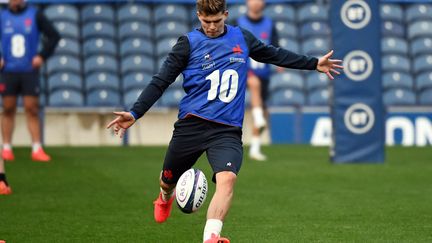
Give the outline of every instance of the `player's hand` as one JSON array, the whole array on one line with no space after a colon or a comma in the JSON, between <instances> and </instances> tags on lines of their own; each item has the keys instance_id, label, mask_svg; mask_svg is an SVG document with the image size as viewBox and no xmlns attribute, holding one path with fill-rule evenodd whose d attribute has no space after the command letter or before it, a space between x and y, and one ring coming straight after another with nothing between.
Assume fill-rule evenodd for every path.
<instances>
[{"instance_id":1,"label":"player's hand","mask_svg":"<svg viewBox=\"0 0 432 243\"><path fill-rule=\"evenodd\" d=\"M130 112L113 112L117 117L113 120L107 125L107 129L113 128L114 131L116 135L120 135L121 139L124 135L126 130L130 127L135 123L135 119Z\"/></svg>"},{"instance_id":2,"label":"player's hand","mask_svg":"<svg viewBox=\"0 0 432 243\"><path fill-rule=\"evenodd\" d=\"M32 60L32 65L33 69L38 69L42 66L44 62L43 58L39 55L36 55Z\"/></svg>"},{"instance_id":3,"label":"player's hand","mask_svg":"<svg viewBox=\"0 0 432 243\"><path fill-rule=\"evenodd\" d=\"M317 71L324 73L332 80L335 78L331 75L334 74L338 75L341 73L335 69L343 69L343 66L339 65L342 63L342 60L334 59L330 59L332 56L334 52L333 50L331 51L319 59L317 66Z\"/></svg>"}]
</instances>

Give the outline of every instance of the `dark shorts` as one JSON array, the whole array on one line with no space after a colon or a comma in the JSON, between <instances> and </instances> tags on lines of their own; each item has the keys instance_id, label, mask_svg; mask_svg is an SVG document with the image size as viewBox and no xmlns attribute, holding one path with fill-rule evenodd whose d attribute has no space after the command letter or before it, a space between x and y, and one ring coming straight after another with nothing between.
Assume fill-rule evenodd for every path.
<instances>
[{"instance_id":1,"label":"dark shorts","mask_svg":"<svg viewBox=\"0 0 432 243\"><path fill-rule=\"evenodd\" d=\"M269 78L263 78L259 77L261 84L261 94L262 102L265 109L268 100L269 94L269 86L270 82Z\"/></svg>"},{"instance_id":2,"label":"dark shorts","mask_svg":"<svg viewBox=\"0 0 432 243\"><path fill-rule=\"evenodd\" d=\"M225 125L209 121L193 116L187 118L178 120L174 125L174 129L173 136L170 142L164 161L162 177L163 182L170 184L175 184L183 173L194 166L199 157L205 152L209 162L213 170L213 180L215 183L215 174L224 171L231 171L238 175L242 162L243 155L242 138L242 128Z\"/></svg>"},{"instance_id":3,"label":"dark shorts","mask_svg":"<svg viewBox=\"0 0 432 243\"><path fill-rule=\"evenodd\" d=\"M40 92L40 87L39 72L32 72L30 73L0 73L0 94L4 96L16 96L20 95L25 96L39 96Z\"/></svg>"}]
</instances>

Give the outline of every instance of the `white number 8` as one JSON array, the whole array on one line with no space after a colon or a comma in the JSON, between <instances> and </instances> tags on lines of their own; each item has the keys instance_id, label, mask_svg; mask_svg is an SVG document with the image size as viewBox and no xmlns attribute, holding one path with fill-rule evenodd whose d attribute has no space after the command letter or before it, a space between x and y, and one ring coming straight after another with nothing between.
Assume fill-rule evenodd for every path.
<instances>
[{"instance_id":1,"label":"white number 8","mask_svg":"<svg viewBox=\"0 0 432 243\"><path fill-rule=\"evenodd\" d=\"M12 56L16 58L20 58L24 56L25 54L25 39L23 35L19 34L16 34L12 36L11 41L11 48Z\"/></svg>"}]
</instances>

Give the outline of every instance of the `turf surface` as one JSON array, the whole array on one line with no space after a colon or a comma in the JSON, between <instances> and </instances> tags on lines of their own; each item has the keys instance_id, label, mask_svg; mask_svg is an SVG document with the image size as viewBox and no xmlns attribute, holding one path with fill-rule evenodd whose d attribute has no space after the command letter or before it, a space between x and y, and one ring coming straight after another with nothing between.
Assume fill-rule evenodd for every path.
<instances>
[{"instance_id":1,"label":"turf surface","mask_svg":"<svg viewBox=\"0 0 432 243\"><path fill-rule=\"evenodd\" d=\"M333 165L328 162L327 149L304 146L273 146L264 148L270 159L267 163L245 160L236 187L234 202L224 227L223 235L228 236L234 243L239 242L432 242L432 150L428 148L387 148L387 163L380 165ZM0 196L0 238L9 242L200 242L209 197L202 209L195 214L185 215L175 208L170 219L162 226L153 222L152 202L158 192L158 177L165 150L161 147L134 147L124 148L104 147L100 148L51 148L47 149L55 159L49 164L34 163L29 160L30 149L20 147L15 150L16 162L6 164L9 180L15 193L10 196ZM195 166L204 170L209 179L211 174L204 156ZM210 185L210 193L214 193L214 186Z\"/></svg>"}]
</instances>

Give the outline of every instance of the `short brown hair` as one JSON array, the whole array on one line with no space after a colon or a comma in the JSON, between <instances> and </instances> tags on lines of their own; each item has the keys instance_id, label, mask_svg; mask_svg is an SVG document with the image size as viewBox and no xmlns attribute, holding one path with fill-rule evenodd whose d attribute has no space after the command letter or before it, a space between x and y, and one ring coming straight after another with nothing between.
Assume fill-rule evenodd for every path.
<instances>
[{"instance_id":1,"label":"short brown hair","mask_svg":"<svg viewBox=\"0 0 432 243\"><path fill-rule=\"evenodd\" d=\"M215 15L220 13L224 13L227 9L225 0L197 0L196 3L197 7L197 11L202 14L209 15Z\"/></svg>"}]
</instances>

